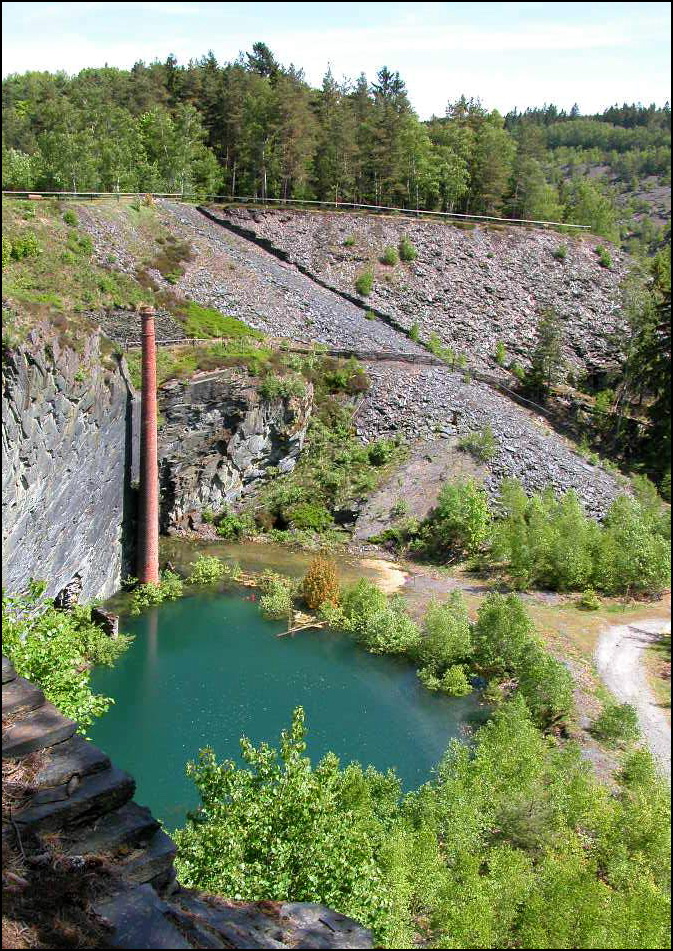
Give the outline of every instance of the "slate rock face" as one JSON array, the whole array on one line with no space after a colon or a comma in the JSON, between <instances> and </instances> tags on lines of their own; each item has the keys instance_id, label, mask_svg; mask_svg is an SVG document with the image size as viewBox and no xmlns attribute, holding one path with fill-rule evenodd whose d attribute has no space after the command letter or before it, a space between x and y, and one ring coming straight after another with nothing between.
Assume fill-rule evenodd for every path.
<instances>
[{"instance_id":1,"label":"slate rock face","mask_svg":"<svg viewBox=\"0 0 673 951\"><path fill-rule=\"evenodd\" d=\"M361 304L384 314L407 331L416 323L423 341L435 332L443 342L466 356L469 365L477 369L494 368L493 356L497 342L504 343L509 358L527 366L536 337L536 322L542 309L553 307L563 320L566 360L580 371L597 372L614 367L620 356L615 338L625 327L620 308L620 283L629 271L628 256L605 240L582 232L576 237L545 230L479 224L460 228L451 223L377 216L231 208L215 212L222 222L257 241L336 291L353 297L356 277L368 268L375 274L372 293ZM409 237L417 252L416 260L391 267L378 261L386 245L397 246L403 236ZM613 267L602 267L595 249L600 244L608 247ZM567 248L564 261L554 256L561 244ZM347 238L355 241L351 246L343 245Z\"/></svg>"},{"instance_id":2,"label":"slate rock face","mask_svg":"<svg viewBox=\"0 0 673 951\"><path fill-rule=\"evenodd\" d=\"M81 353L61 345L51 329L39 326L22 347L5 353L3 361L2 454L3 578L8 591L22 590L30 576L47 581L46 595L53 597L75 583L82 601L111 595L119 586L125 555L125 525L129 514L124 485L129 485L131 386L123 366L111 360L107 365L101 360L99 332L83 337Z\"/></svg>"},{"instance_id":3,"label":"slate rock face","mask_svg":"<svg viewBox=\"0 0 673 951\"><path fill-rule=\"evenodd\" d=\"M312 386L307 386L304 397L262 399L250 377L240 370L225 370L200 375L187 381L174 381L163 386L159 395L159 410L165 421L159 434L160 477L162 493L162 520L164 529L181 525L192 515L208 508L217 511L238 498L262 478L270 466L289 472L294 466L303 446L312 407Z\"/></svg>"}]
</instances>

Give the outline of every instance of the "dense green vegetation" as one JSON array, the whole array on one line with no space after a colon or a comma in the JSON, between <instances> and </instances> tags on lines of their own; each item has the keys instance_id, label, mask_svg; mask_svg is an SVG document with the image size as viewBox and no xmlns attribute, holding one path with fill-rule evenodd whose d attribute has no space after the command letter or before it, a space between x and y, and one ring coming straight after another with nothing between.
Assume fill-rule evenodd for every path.
<instances>
[{"instance_id":1,"label":"dense green vegetation","mask_svg":"<svg viewBox=\"0 0 673 951\"><path fill-rule=\"evenodd\" d=\"M183 68L172 55L164 62L136 63L130 71L107 67L84 69L75 77L38 71L3 80L3 188L145 192L190 192L369 203L583 223L607 238L618 238L620 231L633 247L654 250L661 237L661 225L649 219L647 195L653 180L670 184L670 107L616 106L599 115L582 116L576 106L568 113L553 106L501 115L464 96L447 104L445 115L421 122L412 109L401 75L383 66L371 84L363 73L354 81L337 82L328 69L320 89L311 89L299 68L280 64L264 43L256 43L251 52L232 63L219 64L212 52Z\"/></svg>"},{"instance_id":2,"label":"dense green vegetation","mask_svg":"<svg viewBox=\"0 0 673 951\"><path fill-rule=\"evenodd\" d=\"M243 767L229 760L220 763L208 748L187 768L201 796L201 805L177 834L179 877L184 884L243 899L285 899L322 902L371 926L381 947L498 948L668 947L669 935L670 806L667 788L657 780L649 755L639 750L626 759L615 795L593 778L577 747L545 738L535 727L521 698L505 703L474 737L473 749L455 740L431 782L403 797L397 777L353 764L343 768L333 754L314 766L306 756L304 712L296 709L291 727L281 735L279 750L241 740Z\"/></svg>"},{"instance_id":3,"label":"dense green vegetation","mask_svg":"<svg viewBox=\"0 0 673 951\"><path fill-rule=\"evenodd\" d=\"M471 557L476 566L504 572L509 582L519 589L533 588L563 591L581 591L593 589L609 594L659 594L668 586L670 574L670 513L661 503L653 486L645 480L640 480L638 497L619 495L610 507L602 524L588 517L576 493L571 490L559 499L552 489L528 497L517 480L504 480L499 498L494 506L490 506L486 493L473 478L463 482L447 483L441 491L436 506L422 523L408 521L383 533L381 540L389 541L434 562L445 563Z\"/></svg>"},{"instance_id":4,"label":"dense green vegetation","mask_svg":"<svg viewBox=\"0 0 673 951\"><path fill-rule=\"evenodd\" d=\"M123 635L113 639L92 622L90 608L75 608L72 612L54 609L50 599L44 597L44 583L31 581L25 595L8 595L3 591L2 613L3 651L11 660L18 674L25 677L41 687L47 699L56 705L63 714L77 721L81 730L106 711L114 700L92 692L89 683L90 666L97 664L112 665L117 657L127 649L131 638Z\"/></svg>"}]
</instances>

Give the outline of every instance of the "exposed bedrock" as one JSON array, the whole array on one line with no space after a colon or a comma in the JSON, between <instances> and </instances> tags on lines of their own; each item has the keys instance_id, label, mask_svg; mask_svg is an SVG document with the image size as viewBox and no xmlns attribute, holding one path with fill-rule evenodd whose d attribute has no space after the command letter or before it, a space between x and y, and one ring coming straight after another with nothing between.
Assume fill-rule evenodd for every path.
<instances>
[{"instance_id":1,"label":"exposed bedrock","mask_svg":"<svg viewBox=\"0 0 673 951\"><path fill-rule=\"evenodd\" d=\"M223 223L256 240L336 291L356 298L355 279L365 270L373 270L374 283L371 295L361 298L362 305L383 313L406 330L417 323L422 339L435 332L443 341L465 355L472 367L490 366L497 342L504 343L509 356L526 365L535 341L537 316L542 309L553 306L563 319L565 331L565 357L572 366L594 373L615 365L620 351L613 337L624 328L620 314L620 283L628 270L628 257L610 244L611 269L601 266L595 247L608 241L584 234L576 238L551 231L480 225L466 231L448 223L375 216L232 208L215 212ZM405 234L418 252L416 260L391 266L382 264L379 259L387 246L397 247Z\"/></svg>"},{"instance_id":2,"label":"exposed bedrock","mask_svg":"<svg viewBox=\"0 0 673 951\"><path fill-rule=\"evenodd\" d=\"M313 403L313 388L308 385L304 396L263 399L257 389L258 382L242 371L229 369L200 375L187 381L173 381L160 388L159 409L163 418L159 446L163 529L188 524L190 516L207 508L217 511L238 498L262 479L270 467L285 472L292 471L303 446Z\"/></svg>"},{"instance_id":3,"label":"exposed bedrock","mask_svg":"<svg viewBox=\"0 0 673 951\"><path fill-rule=\"evenodd\" d=\"M3 353L2 443L3 583L9 591L23 590L29 578L45 579L50 596L71 584L83 600L111 595L119 586L126 559L130 513L128 490L131 460L132 390L123 366L111 358L107 365L100 358L100 334L82 335L82 352L60 346L58 337L48 328L37 328L22 347Z\"/></svg>"}]
</instances>

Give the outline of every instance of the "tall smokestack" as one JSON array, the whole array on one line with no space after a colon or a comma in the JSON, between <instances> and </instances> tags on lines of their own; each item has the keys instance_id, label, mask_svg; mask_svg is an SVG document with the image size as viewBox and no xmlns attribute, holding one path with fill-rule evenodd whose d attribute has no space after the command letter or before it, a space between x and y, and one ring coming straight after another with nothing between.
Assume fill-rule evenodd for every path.
<instances>
[{"instance_id":1,"label":"tall smokestack","mask_svg":"<svg viewBox=\"0 0 673 951\"><path fill-rule=\"evenodd\" d=\"M140 517L138 547L138 578L141 583L159 582L159 507L157 441L156 355L154 319L155 313L153 307L143 306L140 311L142 326L142 392L141 415L140 478Z\"/></svg>"}]
</instances>

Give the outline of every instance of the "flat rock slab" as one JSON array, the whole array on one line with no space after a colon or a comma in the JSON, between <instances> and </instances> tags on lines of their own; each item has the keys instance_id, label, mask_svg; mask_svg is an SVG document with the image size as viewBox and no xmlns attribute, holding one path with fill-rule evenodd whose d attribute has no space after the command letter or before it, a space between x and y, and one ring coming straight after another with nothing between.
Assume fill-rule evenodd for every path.
<instances>
[{"instance_id":1,"label":"flat rock slab","mask_svg":"<svg viewBox=\"0 0 673 951\"><path fill-rule=\"evenodd\" d=\"M172 868L177 848L174 842L161 828L155 834L148 845L138 850L137 854L131 854L120 864L121 872L124 879L131 882L146 883Z\"/></svg>"},{"instance_id":2,"label":"flat rock slab","mask_svg":"<svg viewBox=\"0 0 673 951\"><path fill-rule=\"evenodd\" d=\"M211 896L202 899L197 893L184 890L176 894L172 899L172 903L195 916L203 924L212 929L232 947L250 949L284 949L288 947L283 940L283 935L278 914L278 903L267 902L264 911L258 903L248 903L229 901Z\"/></svg>"},{"instance_id":3,"label":"flat rock slab","mask_svg":"<svg viewBox=\"0 0 673 951\"><path fill-rule=\"evenodd\" d=\"M39 709L26 715L18 722L13 724L3 733L2 742L2 750L3 758L17 758L38 750L44 749L69 738L75 732L77 725L74 721L62 716L56 708L49 702L45 702Z\"/></svg>"},{"instance_id":4,"label":"flat rock slab","mask_svg":"<svg viewBox=\"0 0 673 951\"><path fill-rule=\"evenodd\" d=\"M10 660L4 655L2 655L2 683L5 684L15 679L17 675L15 670Z\"/></svg>"},{"instance_id":5,"label":"flat rock slab","mask_svg":"<svg viewBox=\"0 0 673 951\"><path fill-rule=\"evenodd\" d=\"M87 777L69 794L69 785L54 787L38 792L24 809L15 814L15 820L18 824L34 828L38 831L64 830L66 828L88 823L126 803L133 795L136 783L130 775L118 769L112 767Z\"/></svg>"},{"instance_id":6,"label":"flat rock slab","mask_svg":"<svg viewBox=\"0 0 673 951\"><path fill-rule=\"evenodd\" d=\"M370 949L374 947L371 932L353 919L315 903L284 903L280 910L281 923L285 934L285 939L291 947L310 949Z\"/></svg>"},{"instance_id":7,"label":"flat rock slab","mask_svg":"<svg viewBox=\"0 0 673 951\"><path fill-rule=\"evenodd\" d=\"M67 783L75 774L81 778L109 767L110 761L108 756L80 735L75 734L68 739L51 747L48 751L46 761L35 777L35 786L40 787L57 786Z\"/></svg>"},{"instance_id":8,"label":"flat rock slab","mask_svg":"<svg viewBox=\"0 0 673 951\"><path fill-rule=\"evenodd\" d=\"M23 677L16 677L12 680L3 684L2 693L2 716L19 715L36 710L44 704L45 700L43 692Z\"/></svg>"},{"instance_id":9,"label":"flat rock slab","mask_svg":"<svg viewBox=\"0 0 673 951\"><path fill-rule=\"evenodd\" d=\"M94 909L96 913L108 921L114 929L111 938L111 946L120 949L187 949L192 947L181 933L167 918L168 905L160 899L149 885L140 885L130 890L122 892L95 905Z\"/></svg>"},{"instance_id":10,"label":"flat rock slab","mask_svg":"<svg viewBox=\"0 0 673 951\"><path fill-rule=\"evenodd\" d=\"M79 854L113 852L121 846L130 846L135 847L150 840L161 826L152 815L149 809L132 801L103 816L91 825L74 833L62 846L68 854Z\"/></svg>"}]
</instances>

